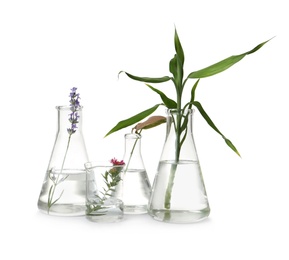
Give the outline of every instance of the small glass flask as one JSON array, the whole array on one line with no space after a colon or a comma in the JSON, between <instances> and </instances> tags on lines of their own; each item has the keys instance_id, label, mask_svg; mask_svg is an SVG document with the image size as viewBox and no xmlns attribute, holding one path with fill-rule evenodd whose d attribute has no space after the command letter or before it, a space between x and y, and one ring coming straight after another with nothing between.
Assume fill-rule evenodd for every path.
<instances>
[{"instance_id":1,"label":"small glass flask","mask_svg":"<svg viewBox=\"0 0 289 260\"><path fill-rule=\"evenodd\" d=\"M74 113L69 106L58 106L56 107L58 114L58 128L56 138L45 177L43 182L42 187L38 201L38 207L40 211L50 215L67 216L78 216L85 215L86 203L86 173L84 165L88 161L88 157L82 132L82 107L80 106Z\"/></svg>"},{"instance_id":2,"label":"small glass flask","mask_svg":"<svg viewBox=\"0 0 289 260\"><path fill-rule=\"evenodd\" d=\"M107 162L89 162L85 163L85 167L87 172L86 207L86 218L93 222L117 222L123 220L123 211L122 192L122 188L123 170L125 165L121 164L114 164L113 159L109 165Z\"/></svg>"},{"instance_id":3,"label":"small glass flask","mask_svg":"<svg viewBox=\"0 0 289 260\"><path fill-rule=\"evenodd\" d=\"M125 135L125 151L123 159L126 165L125 164L123 183L123 195L122 199L124 204L124 214L142 214L147 213L147 207L148 201L150 196L151 188L150 182L144 165L141 153L141 135L137 133L131 133Z\"/></svg>"}]
</instances>

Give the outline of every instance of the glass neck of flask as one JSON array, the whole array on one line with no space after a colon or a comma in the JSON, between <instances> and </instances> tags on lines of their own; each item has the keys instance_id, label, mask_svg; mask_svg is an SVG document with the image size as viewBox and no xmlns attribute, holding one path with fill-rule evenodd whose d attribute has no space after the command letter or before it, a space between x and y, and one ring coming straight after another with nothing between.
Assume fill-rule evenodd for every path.
<instances>
[{"instance_id":1,"label":"glass neck of flask","mask_svg":"<svg viewBox=\"0 0 289 260\"><path fill-rule=\"evenodd\" d=\"M135 156L139 154L140 150L140 145L141 135L131 133L133 134L126 134L125 137L125 157L131 156Z\"/></svg>"},{"instance_id":2,"label":"glass neck of flask","mask_svg":"<svg viewBox=\"0 0 289 260\"><path fill-rule=\"evenodd\" d=\"M69 106L58 106L56 107L58 114L58 132L65 132L69 134L70 133L75 134L73 133L81 132L82 128L82 107L78 108L78 110L76 111L72 111Z\"/></svg>"}]
</instances>

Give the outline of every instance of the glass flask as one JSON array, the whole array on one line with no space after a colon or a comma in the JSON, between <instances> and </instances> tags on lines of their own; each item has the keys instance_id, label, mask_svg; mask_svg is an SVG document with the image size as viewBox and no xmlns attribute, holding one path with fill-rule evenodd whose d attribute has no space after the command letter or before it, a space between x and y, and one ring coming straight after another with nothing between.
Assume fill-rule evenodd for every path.
<instances>
[{"instance_id":1,"label":"glass flask","mask_svg":"<svg viewBox=\"0 0 289 260\"><path fill-rule=\"evenodd\" d=\"M123 160L125 164L123 184L123 192L124 214L140 214L147 213L147 206L150 195L151 190L151 186L149 180L143 161L141 153L141 135L136 133L125 134L125 150Z\"/></svg>"},{"instance_id":2,"label":"glass flask","mask_svg":"<svg viewBox=\"0 0 289 260\"><path fill-rule=\"evenodd\" d=\"M193 109L181 110L167 109L167 132L165 142L152 188L152 192L148 207L148 213L156 220L173 223L190 223L199 221L208 217L210 210L199 161L194 141L192 127Z\"/></svg>"},{"instance_id":3,"label":"glass flask","mask_svg":"<svg viewBox=\"0 0 289 260\"><path fill-rule=\"evenodd\" d=\"M56 137L54 145L38 201L38 207L40 211L50 215L69 216L78 216L85 215L86 185L86 172L83 164L88 161L88 157L82 132L82 109L81 105L76 112L72 112L70 106L57 106L58 120L58 125ZM76 124L71 121L72 117L74 117Z\"/></svg>"},{"instance_id":4,"label":"glass flask","mask_svg":"<svg viewBox=\"0 0 289 260\"><path fill-rule=\"evenodd\" d=\"M87 176L86 201L86 218L93 222L117 222L123 219L122 185L123 173L124 165L117 165L109 164L106 162L86 162L85 167L87 172Z\"/></svg>"}]
</instances>

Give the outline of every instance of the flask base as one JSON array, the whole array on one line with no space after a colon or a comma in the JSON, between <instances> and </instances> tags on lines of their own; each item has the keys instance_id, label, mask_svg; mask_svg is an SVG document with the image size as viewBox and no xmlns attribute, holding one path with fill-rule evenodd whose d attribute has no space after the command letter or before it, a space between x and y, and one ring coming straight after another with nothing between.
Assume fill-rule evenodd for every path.
<instances>
[{"instance_id":1,"label":"flask base","mask_svg":"<svg viewBox=\"0 0 289 260\"><path fill-rule=\"evenodd\" d=\"M57 204L53 205L49 210L47 203L39 202L38 205L40 212L50 215L55 216L84 216L85 214L86 207L85 205L67 204Z\"/></svg>"},{"instance_id":2,"label":"flask base","mask_svg":"<svg viewBox=\"0 0 289 260\"><path fill-rule=\"evenodd\" d=\"M128 205L124 205L124 213L127 214L146 214L147 212L147 205L134 205L132 206Z\"/></svg>"},{"instance_id":3,"label":"flask base","mask_svg":"<svg viewBox=\"0 0 289 260\"><path fill-rule=\"evenodd\" d=\"M210 208L206 208L201 210L196 211L180 210L165 210L161 209L151 210L148 211L149 215L155 220L169 223L175 223L179 224L186 223L193 223L201 221L205 219L209 216L210 212Z\"/></svg>"}]
</instances>

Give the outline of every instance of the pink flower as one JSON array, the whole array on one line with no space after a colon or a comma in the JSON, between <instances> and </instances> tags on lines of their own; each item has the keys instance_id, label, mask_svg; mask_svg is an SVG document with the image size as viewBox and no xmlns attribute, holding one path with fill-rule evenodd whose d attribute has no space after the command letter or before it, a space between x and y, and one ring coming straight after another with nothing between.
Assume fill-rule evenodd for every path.
<instances>
[{"instance_id":1,"label":"pink flower","mask_svg":"<svg viewBox=\"0 0 289 260\"><path fill-rule=\"evenodd\" d=\"M123 160L119 161L115 158L111 159L110 162L114 165L125 165L125 162Z\"/></svg>"}]
</instances>

